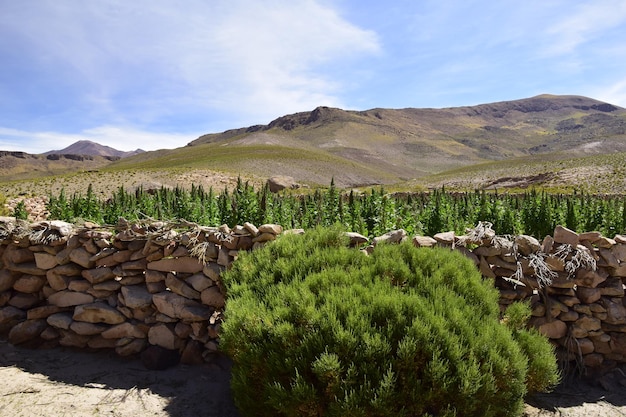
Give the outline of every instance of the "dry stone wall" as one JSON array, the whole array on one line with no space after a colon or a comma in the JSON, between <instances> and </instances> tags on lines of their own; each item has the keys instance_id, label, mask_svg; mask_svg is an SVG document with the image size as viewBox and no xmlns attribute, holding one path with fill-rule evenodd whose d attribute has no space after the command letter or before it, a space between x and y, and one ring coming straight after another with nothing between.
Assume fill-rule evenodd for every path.
<instances>
[{"instance_id":1,"label":"dry stone wall","mask_svg":"<svg viewBox=\"0 0 626 417\"><path fill-rule=\"evenodd\" d=\"M122 220L115 228L107 229L88 224L78 227L63 222L47 221L31 224L0 217L0 333L7 335L10 343L34 346L65 346L96 349L109 348L124 356L138 354L154 346L177 352L184 363L199 363L210 360L219 347L219 335L225 300L220 275L237 257L240 251L253 250L283 234L282 226L269 224L257 227L249 223L234 227L203 227L193 224L130 224ZM472 260L485 278L492 279L500 292L501 311L515 301L526 300L532 307L531 324L553 341L563 361L574 361L587 368L608 368L626 361L626 302L623 283L626 278L626 236L605 237L596 232L578 234L561 226L541 242L530 236L497 236L488 223L482 223L464 235L446 232L431 236L408 237L403 230L396 230L370 240L356 233L349 233L351 244L371 253L380 242L396 243L409 239L418 247L442 246L461 251Z\"/></svg>"},{"instance_id":2,"label":"dry stone wall","mask_svg":"<svg viewBox=\"0 0 626 417\"><path fill-rule=\"evenodd\" d=\"M219 279L221 272L231 264L241 250L251 250L275 239L283 231L279 225L265 225L258 227L248 224L231 229L226 226L215 228L181 225L175 228L160 222L145 225L131 224L122 221L114 231L88 227L78 229L67 223L53 221L27 224L5 217L0 222L0 331L7 334L10 343L51 346L58 345L92 349L112 348L121 356L137 354L152 346L178 351L184 363L199 363L209 359L218 348L218 338L224 306L224 292Z\"/></svg>"}]
</instances>

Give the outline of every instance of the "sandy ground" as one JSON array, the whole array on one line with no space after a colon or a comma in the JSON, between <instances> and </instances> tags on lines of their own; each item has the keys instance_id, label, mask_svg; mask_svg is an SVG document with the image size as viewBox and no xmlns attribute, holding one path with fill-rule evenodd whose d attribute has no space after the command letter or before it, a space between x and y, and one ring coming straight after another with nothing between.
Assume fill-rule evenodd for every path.
<instances>
[{"instance_id":1,"label":"sandy ground","mask_svg":"<svg viewBox=\"0 0 626 417\"><path fill-rule=\"evenodd\" d=\"M233 404L229 387L230 363L226 357L217 357L213 363L199 366L179 365L164 371L147 371L138 359L121 358L110 352L87 352L61 348L34 350L15 347L0 339L0 416L25 417L99 416L120 417L126 416L191 417L240 417ZM626 371L619 369L601 378L576 378L566 381L552 393L532 396L527 399L524 417L611 417L626 416Z\"/></svg>"},{"instance_id":2,"label":"sandy ground","mask_svg":"<svg viewBox=\"0 0 626 417\"><path fill-rule=\"evenodd\" d=\"M177 416L239 417L233 404L229 386L230 362L224 357L217 358L213 364L189 366L181 365L162 371L147 371L138 359L120 358L113 353L95 352L84 352L61 348L34 350L15 347L0 339L0 416L23 417L43 416L48 417L106 416L110 417Z\"/></svg>"}]
</instances>

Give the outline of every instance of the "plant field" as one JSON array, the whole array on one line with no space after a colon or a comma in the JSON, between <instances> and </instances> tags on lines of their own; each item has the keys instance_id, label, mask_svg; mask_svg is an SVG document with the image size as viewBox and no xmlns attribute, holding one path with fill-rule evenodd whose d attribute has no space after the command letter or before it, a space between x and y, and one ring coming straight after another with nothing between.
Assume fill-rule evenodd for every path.
<instances>
[{"instance_id":1,"label":"plant field","mask_svg":"<svg viewBox=\"0 0 626 417\"><path fill-rule=\"evenodd\" d=\"M541 191L531 191L521 194L499 194L482 191L468 192L448 192L443 189L427 192L390 194L380 188L361 193L355 191L343 192L331 183L330 187L307 194L282 193L273 195L267 187L258 189L240 180L232 191L215 192L211 187L208 191L200 186L192 186L190 190L179 187L146 191L141 188L130 192L121 187L110 198L103 200L97 197L90 185L85 194L75 193L70 196L63 192L50 196L49 206L50 218L71 221L82 219L104 224L115 224L120 216L130 220L172 220L183 219L204 225L241 224L247 221L255 224L278 223L287 228L312 228L319 225L326 226L339 223L346 229L369 236L379 235L394 229L403 228L410 234L432 235L444 231L454 230L460 233L482 221L490 221L498 234L527 234L540 238L552 233L556 225L560 224L579 232L597 230L608 236L626 232L626 199L618 196L597 196L585 194L552 194Z\"/></svg>"}]
</instances>

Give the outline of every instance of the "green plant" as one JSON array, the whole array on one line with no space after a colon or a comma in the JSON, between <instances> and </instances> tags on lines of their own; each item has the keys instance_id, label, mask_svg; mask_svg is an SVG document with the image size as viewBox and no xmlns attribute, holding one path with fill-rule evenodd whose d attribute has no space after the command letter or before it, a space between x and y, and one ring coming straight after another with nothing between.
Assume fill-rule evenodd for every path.
<instances>
[{"instance_id":1,"label":"green plant","mask_svg":"<svg viewBox=\"0 0 626 417\"><path fill-rule=\"evenodd\" d=\"M24 202L23 200L20 200L16 205L13 211L13 215L16 219L27 220L29 215Z\"/></svg>"},{"instance_id":2,"label":"green plant","mask_svg":"<svg viewBox=\"0 0 626 417\"><path fill-rule=\"evenodd\" d=\"M223 278L227 291L226 317L221 338L222 347L234 360L232 384L235 401L243 414L251 416L506 416L519 414L527 388L529 361L538 367L533 376L533 387L548 387L553 381L550 364L534 361L529 358L549 344L546 339L516 340L510 327L500 323L497 291L491 282L483 280L472 263L458 253L444 249L418 249L409 244L377 246L371 257L348 247L340 229L315 228L300 236L286 235L262 249L241 255Z\"/></svg>"}]
</instances>

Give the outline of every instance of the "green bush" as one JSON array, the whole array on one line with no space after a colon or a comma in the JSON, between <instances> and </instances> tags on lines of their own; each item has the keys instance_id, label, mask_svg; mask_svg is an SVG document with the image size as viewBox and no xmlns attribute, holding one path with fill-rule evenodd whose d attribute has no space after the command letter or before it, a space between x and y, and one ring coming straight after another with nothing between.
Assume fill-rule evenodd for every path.
<instances>
[{"instance_id":1,"label":"green bush","mask_svg":"<svg viewBox=\"0 0 626 417\"><path fill-rule=\"evenodd\" d=\"M442 249L418 249L410 245L379 245L370 257L349 247L339 230L318 228L299 236L286 235L262 249L241 255L223 278L227 291L226 317L221 338L222 347L234 360L232 384L235 401L244 416L508 416L520 413L527 387L529 359L537 349L551 352L546 339L527 338L520 342L514 337L512 328L500 323L497 291L490 282L484 281L471 263L459 253ZM533 378L540 379L552 370L553 354L550 363L537 362ZM545 380L533 381L534 386L548 386Z\"/></svg>"}]
</instances>

